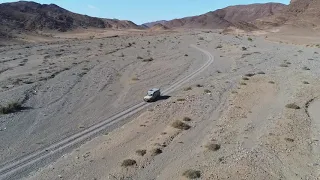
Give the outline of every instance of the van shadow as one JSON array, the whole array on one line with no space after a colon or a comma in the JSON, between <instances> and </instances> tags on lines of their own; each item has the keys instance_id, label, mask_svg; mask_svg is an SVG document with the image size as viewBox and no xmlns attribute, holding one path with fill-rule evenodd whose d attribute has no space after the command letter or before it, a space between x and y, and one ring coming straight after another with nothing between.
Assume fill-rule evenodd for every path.
<instances>
[{"instance_id":1,"label":"van shadow","mask_svg":"<svg viewBox=\"0 0 320 180\"><path fill-rule=\"evenodd\" d=\"M166 96L162 96L158 97L156 101L166 100L170 98L172 96L170 96L164 95Z\"/></svg>"}]
</instances>

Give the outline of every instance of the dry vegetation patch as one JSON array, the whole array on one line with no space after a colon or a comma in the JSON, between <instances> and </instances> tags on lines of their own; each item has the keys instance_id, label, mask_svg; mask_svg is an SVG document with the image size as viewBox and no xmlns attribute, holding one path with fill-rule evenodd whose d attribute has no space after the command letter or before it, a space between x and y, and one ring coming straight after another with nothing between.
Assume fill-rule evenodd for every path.
<instances>
[{"instance_id":1,"label":"dry vegetation patch","mask_svg":"<svg viewBox=\"0 0 320 180\"><path fill-rule=\"evenodd\" d=\"M173 122L171 126L177 129L183 130L187 130L191 128L191 126L181 121L177 120L174 122Z\"/></svg>"},{"instance_id":2,"label":"dry vegetation patch","mask_svg":"<svg viewBox=\"0 0 320 180\"><path fill-rule=\"evenodd\" d=\"M185 170L187 171L183 172L183 176L185 176L187 178L192 179L196 179L201 177L201 172L197 170L189 169L190 170Z\"/></svg>"}]
</instances>

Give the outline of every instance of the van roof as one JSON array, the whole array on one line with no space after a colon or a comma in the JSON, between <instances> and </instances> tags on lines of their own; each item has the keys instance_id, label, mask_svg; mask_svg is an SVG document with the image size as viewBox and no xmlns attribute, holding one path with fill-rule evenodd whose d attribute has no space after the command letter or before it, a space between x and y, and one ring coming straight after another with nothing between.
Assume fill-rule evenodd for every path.
<instances>
[{"instance_id":1,"label":"van roof","mask_svg":"<svg viewBox=\"0 0 320 180\"><path fill-rule=\"evenodd\" d=\"M161 89L157 88L153 88L148 91L152 92L159 91Z\"/></svg>"}]
</instances>

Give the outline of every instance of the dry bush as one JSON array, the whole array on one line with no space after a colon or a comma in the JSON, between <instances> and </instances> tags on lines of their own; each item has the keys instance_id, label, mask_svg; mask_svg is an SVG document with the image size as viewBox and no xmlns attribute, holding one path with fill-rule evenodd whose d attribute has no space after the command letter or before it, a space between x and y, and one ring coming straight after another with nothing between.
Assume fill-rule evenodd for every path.
<instances>
[{"instance_id":1,"label":"dry bush","mask_svg":"<svg viewBox=\"0 0 320 180\"><path fill-rule=\"evenodd\" d=\"M243 77L242 80L249 80L249 78L245 77Z\"/></svg>"},{"instance_id":2,"label":"dry bush","mask_svg":"<svg viewBox=\"0 0 320 180\"><path fill-rule=\"evenodd\" d=\"M207 89L206 90L205 88L204 93L211 93L211 91Z\"/></svg>"},{"instance_id":3,"label":"dry bush","mask_svg":"<svg viewBox=\"0 0 320 180\"><path fill-rule=\"evenodd\" d=\"M280 64L280 67L288 67L288 65L286 64Z\"/></svg>"},{"instance_id":4,"label":"dry bush","mask_svg":"<svg viewBox=\"0 0 320 180\"><path fill-rule=\"evenodd\" d=\"M244 75L247 77L251 77L255 75L254 73L248 73Z\"/></svg>"},{"instance_id":5,"label":"dry bush","mask_svg":"<svg viewBox=\"0 0 320 180\"><path fill-rule=\"evenodd\" d=\"M144 59L143 62L150 62L154 60L153 58L146 58L148 59Z\"/></svg>"},{"instance_id":6,"label":"dry bush","mask_svg":"<svg viewBox=\"0 0 320 180\"><path fill-rule=\"evenodd\" d=\"M185 101L187 99L182 98L178 98L177 101Z\"/></svg>"},{"instance_id":7,"label":"dry bush","mask_svg":"<svg viewBox=\"0 0 320 180\"><path fill-rule=\"evenodd\" d=\"M144 156L146 154L146 150L137 150L136 153L137 154L141 156Z\"/></svg>"},{"instance_id":8,"label":"dry bush","mask_svg":"<svg viewBox=\"0 0 320 180\"><path fill-rule=\"evenodd\" d=\"M183 89L185 90L183 91L188 91L193 89L191 87L187 87Z\"/></svg>"},{"instance_id":9,"label":"dry bush","mask_svg":"<svg viewBox=\"0 0 320 180\"><path fill-rule=\"evenodd\" d=\"M133 166L137 164L136 160L131 159L127 159L123 161L121 165L121 166L126 167Z\"/></svg>"},{"instance_id":10,"label":"dry bush","mask_svg":"<svg viewBox=\"0 0 320 180\"><path fill-rule=\"evenodd\" d=\"M151 151L151 156L155 156L161 154L162 152L162 150L158 148L156 148Z\"/></svg>"},{"instance_id":11,"label":"dry bush","mask_svg":"<svg viewBox=\"0 0 320 180\"><path fill-rule=\"evenodd\" d=\"M177 128L175 129L187 130L191 128L191 126L178 120L176 120L176 121L172 123L172 127Z\"/></svg>"},{"instance_id":12,"label":"dry bush","mask_svg":"<svg viewBox=\"0 0 320 180\"><path fill-rule=\"evenodd\" d=\"M10 103L5 106L0 106L0 114L8 114L16 112L22 110L22 104L19 102L12 102Z\"/></svg>"},{"instance_id":13,"label":"dry bush","mask_svg":"<svg viewBox=\"0 0 320 180\"><path fill-rule=\"evenodd\" d=\"M305 66L301 69L305 70L309 70L311 69Z\"/></svg>"},{"instance_id":14,"label":"dry bush","mask_svg":"<svg viewBox=\"0 0 320 180\"><path fill-rule=\"evenodd\" d=\"M274 81L270 81L267 83L274 84L276 83Z\"/></svg>"},{"instance_id":15,"label":"dry bush","mask_svg":"<svg viewBox=\"0 0 320 180\"><path fill-rule=\"evenodd\" d=\"M183 121L188 122L192 121L191 120L191 118L187 117L185 117L184 116Z\"/></svg>"},{"instance_id":16,"label":"dry bush","mask_svg":"<svg viewBox=\"0 0 320 180\"><path fill-rule=\"evenodd\" d=\"M208 150L215 151L217 151L222 147L218 144L209 144L205 146Z\"/></svg>"},{"instance_id":17,"label":"dry bush","mask_svg":"<svg viewBox=\"0 0 320 180\"><path fill-rule=\"evenodd\" d=\"M197 170L188 169L190 170L186 170L185 173L184 171L182 175L186 177L187 178L192 179L196 179L201 177L201 172Z\"/></svg>"},{"instance_id":18,"label":"dry bush","mask_svg":"<svg viewBox=\"0 0 320 180\"><path fill-rule=\"evenodd\" d=\"M299 109L301 108L297 105L293 103L289 104L288 104L284 107L291 109Z\"/></svg>"}]
</instances>

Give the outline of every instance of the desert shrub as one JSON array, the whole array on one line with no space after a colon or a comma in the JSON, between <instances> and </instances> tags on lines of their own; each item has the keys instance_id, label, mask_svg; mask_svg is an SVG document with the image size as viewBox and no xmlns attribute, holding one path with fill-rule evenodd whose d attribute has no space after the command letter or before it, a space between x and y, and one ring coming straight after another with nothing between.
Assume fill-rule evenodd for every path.
<instances>
[{"instance_id":1,"label":"desert shrub","mask_svg":"<svg viewBox=\"0 0 320 180\"><path fill-rule=\"evenodd\" d=\"M265 74L265 72L261 71L260 71L256 74Z\"/></svg>"},{"instance_id":2,"label":"desert shrub","mask_svg":"<svg viewBox=\"0 0 320 180\"><path fill-rule=\"evenodd\" d=\"M294 142L294 139L290 138L285 138L286 141L290 142Z\"/></svg>"},{"instance_id":3,"label":"desert shrub","mask_svg":"<svg viewBox=\"0 0 320 180\"><path fill-rule=\"evenodd\" d=\"M187 54L183 55L187 57L189 55Z\"/></svg>"},{"instance_id":4,"label":"desert shrub","mask_svg":"<svg viewBox=\"0 0 320 180\"><path fill-rule=\"evenodd\" d=\"M197 84L196 87L203 87L203 85L199 84Z\"/></svg>"},{"instance_id":5,"label":"desert shrub","mask_svg":"<svg viewBox=\"0 0 320 180\"><path fill-rule=\"evenodd\" d=\"M144 156L146 154L146 150L137 150L136 153L137 154L141 156Z\"/></svg>"},{"instance_id":6,"label":"desert shrub","mask_svg":"<svg viewBox=\"0 0 320 180\"><path fill-rule=\"evenodd\" d=\"M185 117L184 116L183 121L187 122L191 121L191 118L187 117Z\"/></svg>"},{"instance_id":7,"label":"desert shrub","mask_svg":"<svg viewBox=\"0 0 320 180\"><path fill-rule=\"evenodd\" d=\"M188 169L190 170L186 170L185 173L184 171L182 175L186 177L187 178L192 179L196 179L201 177L201 172L197 170Z\"/></svg>"},{"instance_id":8,"label":"desert shrub","mask_svg":"<svg viewBox=\"0 0 320 180\"><path fill-rule=\"evenodd\" d=\"M205 146L208 150L213 151L218 151L220 149L220 145L218 144L209 144Z\"/></svg>"},{"instance_id":9,"label":"desert shrub","mask_svg":"<svg viewBox=\"0 0 320 180\"><path fill-rule=\"evenodd\" d=\"M242 47L242 50L245 51L248 49L246 47Z\"/></svg>"},{"instance_id":10,"label":"desert shrub","mask_svg":"<svg viewBox=\"0 0 320 180\"><path fill-rule=\"evenodd\" d=\"M136 77L133 77L132 80L134 81L138 81L140 79Z\"/></svg>"},{"instance_id":11,"label":"desert shrub","mask_svg":"<svg viewBox=\"0 0 320 180\"><path fill-rule=\"evenodd\" d=\"M222 48L222 45L219 45L215 48L218 49Z\"/></svg>"},{"instance_id":12,"label":"desert shrub","mask_svg":"<svg viewBox=\"0 0 320 180\"><path fill-rule=\"evenodd\" d=\"M131 159L127 159L123 161L121 165L121 166L126 167L132 166L136 165L137 162L135 160Z\"/></svg>"},{"instance_id":13,"label":"desert shrub","mask_svg":"<svg viewBox=\"0 0 320 180\"><path fill-rule=\"evenodd\" d=\"M177 101L185 101L185 99L183 98L178 98Z\"/></svg>"},{"instance_id":14,"label":"desert shrub","mask_svg":"<svg viewBox=\"0 0 320 180\"><path fill-rule=\"evenodd\" d=\"M291 109L299 109L301 108L297 105L293 103L289 104L288 104L284 107Z\"/></svg>"},{"instance_id":15,"label":"desert shrub","mask_svg":"<svg viewBox=\"0 0 320 180\"><path fill-rule=\"evenodd\" d=\"M183 89L185 90L183 91L188 91L193 89L191 87L187 87Z\"/></svg>"},{"instance_id":16,"label":"desert shrub","mask_svg":"<svg viewBox=\"0 0 320 180\"><path fill-rule=\"evenodd\" d=\"M305 81L303 81L303 84L309 84L309 82Z\"/></svg>"},{"instance_id":17,"label":"desert shrub","mask_svg":"<svg viewBox=\"0 0 320 180\"><path fill-rule=\"evenodd\" d=\"M12 102L10 103L5 106L0 106L0 114L8 114L16 112L22 110L22 104L19 102Z\"/></svg>"},{"instance_id":18,"label":"desert shrub","mask_svg":"<svg viewBox=\"0 0 320 180\"><path fill-rule=\"evenodd\" d=\"M252 41L254 40L250 37L248 37L248 41Z\"/></svg>"},{"instance_id":19,"label":"desert shrub","mask_svg":"<svg viewBox=\"0 0 320 180\"><path fill-rule=\"evenodd\" d=\"M240 85L248 85L246 83L242 82L241 81Z\"/></svg>"},{"instance_id":20,"label":"desert shrub","mask_svg":"<svg viewBox=\"0 0 320 180\"><path fill-rule=\"evenodd\" d=\"M280 67L288 67L288 65L286 64L280 64Z\"/></svg>"},{"instance_id":21,"label":"desert shrub","mask_svg":"<svg viewBox=\"0 0 320 180\"><path fill-rule=\"evenodd\" d=\"M245 77L243 77L242 80L249 80L249 78Z\"/></svg>"},{"instance_id":22,"label":"desert shrub","mask_svg":"<svg viewBox=\"0 0 320 180\"><path fill-rule=\"evenodd\" d=\"M137 56L137 59L144 59L140 56Z\"/></svg>"},{"instance_id":23,"label":"desert shrub","mask_svg":"<svg viewBox=\"0 0 320 180\"><path fill-rule=\"evenodd\" d=\"M172 123L172 127L176 128L177 129L183 130L187 130L191 128L191 126L178 120L177 120Z\"/></svg>"},{"instance_id":24,"label":"desert shrub","mask_svg":"<svg viewBox=\"0 0 320 180\"><path fill-rule=\"evenodd\" d=\"M305 70L309 70L311 69L305 66L301 69Z\"/></svg>"},{"instance_id":25,"label":"desert shrub","mask_svg":"<svg viewBox=\"0 0 320 180\"><path fill-rule=\"evenodd\" d=\"M247 77L251 77L255 75L254 73L248 73L244 75Z\"/></svg>"},{"instance_id":26,"label":"desert shrub","mask_svg":"<svg viewBox=\"0 0 320 180\"><path fill-rule=\"evenodd\" d=\"M162 153L162 150L158 148L156 148L151 151L151 155L154 156L158 155Z\"/></svg>"},{"instance_id":27,"label":"desert shrub","mask_svg":"<svg viewBox=\"0 0 320 180\"><path fill-rule=\"evenodd\" d=\"M211 91L207 89L206 90L205 88L204 93L211 93Z\"/></svg>"},{"instance_id":28,"label":"desert shrub","mask_svg":"<svg viewBox=\"0 0 320 180\"><path fill-rule=\"evenodd\" d=\"M150 62L154 60L153 58L146 58L148 59L144 59L143 62Z\"/></svg>"},{"instance_id":29,"label":"desert shrub","mask_svg":"<svg viewBox=\"0 0 320 180\"><path fill-rule=\"evenodd\" d=\"M270 81L267 83L274 84L276 83L274 81Z\"/></svg>"},{"instance_id":30,"label":"desert shrub","mask_svg":"<svg viewBox=\"0 0 320 180\"><path fill-rule=\"evenodd\" d=\"M203 37L199 37L199 40L204 40L204 38Z\"/></svg>"}]
</instances>

